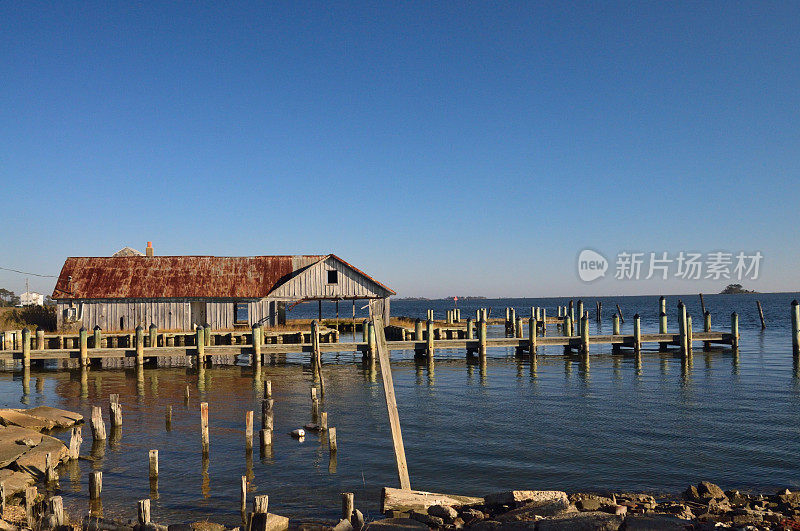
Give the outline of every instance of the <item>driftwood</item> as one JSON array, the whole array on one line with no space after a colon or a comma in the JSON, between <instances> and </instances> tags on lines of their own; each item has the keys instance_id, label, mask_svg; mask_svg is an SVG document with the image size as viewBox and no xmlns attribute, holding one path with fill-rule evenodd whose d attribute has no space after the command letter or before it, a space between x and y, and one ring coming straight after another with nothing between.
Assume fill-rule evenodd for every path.
<instances>
[{"instance_id":1,"label":"driftwood","mask_svg":"<svg viewBox=\"0 0 800 531\"><path fill-rule=\"evenodd\" d=\"M485 499L478 497L474 497L433 493L421 491L397 489L395 488L383 487L381 497L381 512L385 514L389 511L409 512L413 510L426 512L431 505L466 505L483 504Z\"/></svg>"}]
</instances>

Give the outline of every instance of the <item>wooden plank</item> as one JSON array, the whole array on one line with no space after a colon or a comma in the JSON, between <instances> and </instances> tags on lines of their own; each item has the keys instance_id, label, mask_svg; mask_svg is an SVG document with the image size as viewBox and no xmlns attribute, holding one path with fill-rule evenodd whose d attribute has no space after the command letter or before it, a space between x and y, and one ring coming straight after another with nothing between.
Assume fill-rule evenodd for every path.
<instances>
[{"instance_id":1,"label":"wooden plank","mask_svg":"<svg viewBox=\"0 0 800 531\"><path fill-rule=\"evenodd\" d=\"M375 315L371 315L375 326L376 344L377 352L380 365L388 413L391 429L394 449L401 489L410 490L410 482L396 401L391 370L389 350L387 346L384 329L383 317L380 312L375 312ZM373 314L373 305L371 300L369 313Z\"/></svg>"}]
</instances>

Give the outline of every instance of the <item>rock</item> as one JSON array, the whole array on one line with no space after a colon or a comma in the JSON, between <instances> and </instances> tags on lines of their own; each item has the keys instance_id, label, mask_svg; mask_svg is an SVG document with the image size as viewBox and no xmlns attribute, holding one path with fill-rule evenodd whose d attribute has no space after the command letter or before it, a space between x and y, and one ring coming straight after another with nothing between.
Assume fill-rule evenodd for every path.
<instances>
[{"instance_id":1,"label":"rock","mask_svg":"<svg viewBox=\"0 0 800 531\"><path fill-rule=\"evenodd\" d=\"M133 524L130 522L123 522L119 520L109 519L86 515L83 520L82 531L133 531Z\"/></svg>"},{"instance_id":2,"label":"rock","mask_svg":"<svg viewBox=\"0 0 800 531\"><path fill-rule=\"evenodd\" d=\"M683 494L683 499L691 501L701 501L700 495L696 486L692 485L685 490Z\"/></svg>"},{"instance_id":3,"label":"rock","mask_svg":"<svg viewBox=\"0 0 800 531\"><path fill-rule=\"evenodd\" d=\"M41 442L36 446L30 449L15 461L16 466L19 470L30 474L37 478L41 478L45 476L46 460L46 454L50 452L54 468L61 462L66 460L67 456L67 447L59 440L49 436L43 436Z\"/></svg>"},{"instance_id":4,"label":"rock","mask_svg":"<svg viewBox=\"0 0 800 531\"><path fill-rule=\"evenodd\" d=\"M495 520L483 520L469 527L470 530L481 531L492 531L496 530L505 524Z\"/></svg>"},{"instance_id":5,"label":"rock","mask_svg":"<svg viewBox=\"0 0 800 531\"><path fill-rule=\"evenodd\" d=\"M355 509L351 518L351 525L355 531L360 531L364 527L365 521L363 514L359 509Z\"/></svg>"},{"instance_id":6,"label":"rock","mask_svg":"<svg viewBox=\"0 0 800 531\"><path fill-rule=\"evenodd\" d=\"M685 530L687 526L687 522L674 516L658 515L630 515L625 520L625 529L633 531L654 531Z\"/></svg>"},{"instance_id":7,"label":"rock","mask_svg":"<svg viewBox=\"0 0 800 531\"><path fill-rule=\"evenodd\" d=\"M25 414L53 423L55 428L67 428L83 421L83 416L77 413L72 412L48 406L39 406L35 408L23 410Z\"/></svg>"},{"instance_id":8,"label":"rock","mask_svg":"<svg viewBox=\"0 0 800 531\"><path fill-rule=\"evenodd\" d=\"M188 524L170 524L172 525L168 525L168 531L191 531L194 529Z\"/></svg>"},{"instance_id":9,"label":"rock","mask_svg":"<svg viewBox=\"0 0 800 531\"><path fill-rule=\"evenodd\" d=\"M483 503L483 499L472 497L456 495L434 493L423 491L406 490L386 487L382 489L381 500L381 513L386 514L390 511L395 511L408 512L412 510L427 511L427 508L433 505L466 506L475 505L479 505Z\"/></svg>"},{"instance_id":10,"label":"rock","mask_svg":"<svg viewBox=\"0 0 800 531\"><path fill-rule=\"evenodd\" d=\"M16 426L8 426L6 427L0 427L0 468L4 468L8 466L23 454L28 451L29 447L40 443L42 438L42 434L36 431ZM26 444L20 444L18 441L28 440L34 443L30 445Z\"/></svg>"},{"instance_id":11,"label":"rock","mask_svg":"<svg viewBox=\"0 0 800 531\"><path fill-rule=\"evenodd\" d=\"M726 498L724 491L717 485L707 481L701 481L697 486L697 491L701 499L722 499Z\"/></svg>"},{"instance_id":12,"label":"rock","mask_svg":"<svg viewBox=\"0 0 800 531\"><path fill-rule=\"evenodd\" d=\"M601 512L577 512L569 515L551 518L546 518L538 521L537 529L540 531L566 531L570 530L581 531L588 531L592 530L605 531L616 531L621 527L623 520L622 516Z\"/></svg>"},{"instance_id":13,"label":"rock","mask_svg":"<svg viewBox=\"0 0 800 531\"><path fill-rule=\"evenodd\" d=\"M452 507L447 505L443 505L437 504L438 505L433 505L426 510L429 515L441 518L447 523L452 521L458 517L458 512Z\"/></svg>"},{"instance_id":14,"label":"rock","mask_svg":"<svg viewBox=\"0 0 800 531\"><path fill-rule=\"evenodd\" d=\"M787 488L785 488L780 490L775 494L778 496L785 495L789 495L793 493ZM734 491L737 492L738 494L738 491Z\"/></svg>"},{"instance_id":15,"label":"rock","mask_svg":"<svg viewBox=\"0 0 800 531\"><path fill-rule=\"evenodd\" d=\"M545 491L523 490L517 490L513 491L507 491L489 494L483 498L486 505L511 505L525 502L540 501L554 501L558 499L567 499L566 493L559 491Z\"/></svg>"},{"instance_id":16,"label":"rock","mask_svg":"<svg viewBox=\"0 0 800 531\"><path fill-rule=\"evenodd\" d=\"M0 519L0 531L18 531L19 529L17 526L10 523L2 519Z\"/></svg>"},{"instance_id":17,"label":"rock","mask_svg":"<svg viewBox=\"0 0 800 531\"><path fill-rule=\"evenodd\" d=\"M453 522L449 525L456 529L461 529L464 527L465 523L463 519L459 517L457 517L452 521Z\"/></svg>"},{"instance_id":18,"label":"rock","mask_svg":"<svg viewBox=\"0 0 800 531\"><path fill-rule=\"evenodd\" d=\"M332 531L353 531L353 527L350 521L346 519L341 519L337 525L332 528Z\"/></svg>"},{"instance_id":19,"label":"rock","mask_svg":"<svg viewBox=\"0 0 800 531\"><path fill-rule=\"evenodd\" d=\"M610 512L611 514L622 515L626 515L627 513L628 507L624 505L616 505L610 508L614 511L608 510L605 512Z\"/></svg>"},{"instance_id":20,"label":"rock","mask_svg":"<svg viewBox=\"0 0 800 531\"><path fill-rule=\"evenodd\" d=\"M519 507L498 516L497 520L504 522L526 520L531 520L538 516L541 517L554 516L566 510L570 505L567 497L565 493L557 491L546 491L551 493L552 497L543 497L539 500L531 501Z\"/></svg>"},{"instance_id":21,"label":"rock","mask_svg":"<svg viewBox=\"0 0 800 531\"><path fill-rule=\"evenodd\" d=\"M428 531L428 526L415 520L408 518L392 518L373 521L366 525L366 529L374 531Z\"/></svg>"},{"instance_id":22,"label":"rock","mask_svg":"<svg viewBox=\"0 0 800 531\"><path fill-rule=\"evenodd\" d=\"M38 431L49 430L56 426L55 422L50 420L29 415L24 410L4 409L0 409L0 424L7 426L17 426Z\"/></svg>"},{"instance_id":23,"label":"rock","mask_svg":"<svg viewBox=\"0 0 800 531\"><path fill-rule=\"evenodd\" d=\"M288 529L289 525L289 518L271 513L258 513L253 515L252 522L253 528L265 531L284 531ZM339 531L350 531L352 528L347 521L350 530L336 530Z\"/></svg>"},{"instance_id":24,"label":"rock","mask_svg":"<svg viewBox=\"0 0 800 531\"><path fill-rule=\"evenodd\" d=\"M188 524L192 529L196 531L225 531L225 526L214 522L206 521L198 521Z\"/></svg>"},{"instance_id":25,"label":"rock","mask_svg":"<svg viewBox=\"0 0 800 531\"><path fill-rule=\"evenodd\" d=\"M487 515L481 511L477 509L470 507L466 507L461 509L459 513L462 519L468 524L472 522L486 519Z\"/></svg>"},{"instance_id":26,"label":"rock","mask_svg":"<svg viewBox=\"0 0 800 531\"><path fill-rule=\"evenodd\" d=\"M35 481L33 476L27 473L8 469L2 469L0 472L0 483L4 483L5 487L5 491L7 499L19 493L24 493L26 487L33 485Z\"/></svg>"},{"instance_id":27,"label":"rock","mask_svg":"<svg viewBox=\"0 0 800 531\"><path fill-rule=\"evenodd\" d=\"M418 521L430 527L442 527L444 524L444 520L439 517L430 515L426 512L416 511L418 510L414 510L410 512L410 518Z\"/></svg>"},{"instance_id":28,"label":"rock","mask_svg":"<svg viewBox=\"0 0 800 531\"><path fill-rule=\"evenodd\" d=\"M616 501L610 498L588 494L589 495L580 495L574 501L577 508L582 511L596 511L606 506L616 506Z\"/></svg>"}]
</instances>

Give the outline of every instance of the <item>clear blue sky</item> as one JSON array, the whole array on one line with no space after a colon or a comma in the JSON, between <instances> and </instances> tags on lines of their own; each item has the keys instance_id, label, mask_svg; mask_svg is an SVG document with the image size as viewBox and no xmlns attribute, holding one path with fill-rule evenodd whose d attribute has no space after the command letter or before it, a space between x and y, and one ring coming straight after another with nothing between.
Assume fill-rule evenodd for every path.
<instances>
[{"instance_id":1,"label":"clear blue sky","mask_svg":"<svg viewBox=\"0 0 800 531\"><path fill-rule=\"evenodd\" d=\"M108 255L127 244L141 249L151 239L158 254L258 255L336 252L406 296L466 294L527 296L717 291L726 281L616 281L608 277L586 285L575 274L578 251L593 247L613 261L618 251L762 251L760 280L744 284L762 291L797 289L800 160L800 2L596 2L344 3L112 2L0 3L0 192L3 197L0 266L57 275L66 256ZM0 271L0 286L22 292L25 276ZM55 281L31 277L31 287L50 294Z\"/></svg>"}]
</instances>

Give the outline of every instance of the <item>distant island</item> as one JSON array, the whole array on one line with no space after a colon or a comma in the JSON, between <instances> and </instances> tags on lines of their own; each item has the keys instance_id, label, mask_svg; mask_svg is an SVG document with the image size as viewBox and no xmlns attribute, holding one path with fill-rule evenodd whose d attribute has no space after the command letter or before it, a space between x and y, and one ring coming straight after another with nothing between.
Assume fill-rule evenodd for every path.
<instances>
[{"instance_id":1,"label":"distant island","mask_svg":"<svg viewBox=\"0 0 800 531\"><path fill-rule=\"evenodd\" d=\"M755 291L747 290L743 288L741 284L731 284L719 293L724 294L737 294L758 293Z\"/></svg>"}]
</instances>

